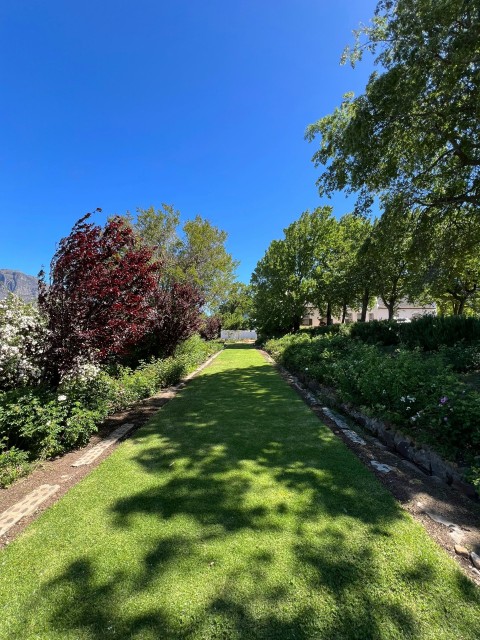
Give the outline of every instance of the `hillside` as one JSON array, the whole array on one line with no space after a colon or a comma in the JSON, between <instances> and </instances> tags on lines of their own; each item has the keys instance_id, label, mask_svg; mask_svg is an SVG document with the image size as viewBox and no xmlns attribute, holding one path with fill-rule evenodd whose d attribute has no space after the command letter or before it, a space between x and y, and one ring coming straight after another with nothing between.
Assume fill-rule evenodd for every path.
<instances>
[{"instance_id":1,"label":"hillside","mask_svg":"<svg viewBox=\"0 0 480 640\"><path fill-rule=\"evenodd\" d=\"M13 293L26 302L31 302L36 300L38 291L37 278L23 273L22 272L9 269L0 269L0 300L1 300L7 297L8 293Z\"/></svg>"}]
</instances>

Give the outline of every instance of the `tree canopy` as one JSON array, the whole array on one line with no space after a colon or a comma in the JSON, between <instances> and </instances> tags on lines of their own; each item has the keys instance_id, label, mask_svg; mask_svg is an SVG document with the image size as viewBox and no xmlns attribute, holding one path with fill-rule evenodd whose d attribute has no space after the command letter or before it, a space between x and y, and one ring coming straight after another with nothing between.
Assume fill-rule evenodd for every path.
<instances>
[{"instance_id":1,"label":"tree canopy","mask_svg":"<svg viewBox=\"0 0 480 640\"><path fill-rule=\"evenodd\" d=\"M151 247L155 257L163 263L162 282L188 284L198 289L207 309L212 312L217 311L220 304L229 294L235 282L235 273L238 263L225 248L227 233L200 216L186 221L181 227L181 213L171 205L163 204L161 208L137 209L137 216L127 215L129 223L141 241Z\"/></svg>"},{"instance_id":2,"label":"tree canopy","mask_svg":"<svg viewBox=\"0 0 480 640\"><path fill-rule=\"evenodd\" d=\"M370 77L364 93L357 97L347 94L339 107L307 128L306 137L310 140L319 139L320 145L313 157L314 165L325 167L317 182L321 194L329 195L337 189L358 194L357 209L367 210L375 196L402 196L407 208L417 205L424 211L433 210L441 217L461 208L478 208L480 197L480 3L467 0L381 0L377 6L371 26L363 26L356 33L356 44L343 55L355 66L366 50L375 54L378 68Z\"/></svg>"}]
</instances>

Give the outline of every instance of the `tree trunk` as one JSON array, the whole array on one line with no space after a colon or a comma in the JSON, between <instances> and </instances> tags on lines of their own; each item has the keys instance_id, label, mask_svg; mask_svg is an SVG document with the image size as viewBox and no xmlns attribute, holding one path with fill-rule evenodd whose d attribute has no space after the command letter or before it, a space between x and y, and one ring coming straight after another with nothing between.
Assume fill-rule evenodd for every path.
<instances>
[{"instance_id":1,"label":"tree trunk","mask_svg":"<svg viewBox=\"0 0 480 640\"><path fill-rule=\"evenodd\" d=\"M329 301L327 304L327 311L326 316L327 326L331 325L333 324L332 313L331 304Z\"/></svg>"},{"instance_id":2,"label":"tree trunk","mask_svg":"<svg viewBox=\"0 0 480 640\"><path fill-rule=\"evenodd\" d=\"M361 318L360 319L361 322L366 322L366 318L368 309L368 304L370 296L369 288L365 288L363 293L362 300Z\"/></svg>"},{"instance_id":3,"label":"tree trunk","mask_svg":"<svg viewBox=\"0 0 480 640\"><path fill-rule=\"evenodd\" d=\"M390 321L394 319L394 313L395 307L394 303L392 303L387 305L388 313L388 320Z\"/></svg>"},{"instance_id":4,"label":"tree trunk","mask_svg":"<svg viewBox=\"0 0 480 640\"><path fill-rule=\"evenodd\" d=\"M458 301L458 315L462 315L464 313L464 309L466 301L466 298L462 298L462 299Z\"/></svg>"},{"instance_id":5,"label":"tree trunk","mask_svg":"<svg viewBox=\"0 0 480 640\"><path fill-rule=\"evenodd\" d=\"M293 320L292 333L296 333L299 331L300 327L300 319L296 318Z\"/></svg>"},{"instance_id":6,"label":"tree trunk","mask_svg":"<svg viewBox=\"0 0 480 640\"><path fill-rule=\"evenodd\" d=\"M345 324L347 309L347 305L345 301L342 306L342 314L341 323L344 324Z\"/></svg>"}]
</instances>

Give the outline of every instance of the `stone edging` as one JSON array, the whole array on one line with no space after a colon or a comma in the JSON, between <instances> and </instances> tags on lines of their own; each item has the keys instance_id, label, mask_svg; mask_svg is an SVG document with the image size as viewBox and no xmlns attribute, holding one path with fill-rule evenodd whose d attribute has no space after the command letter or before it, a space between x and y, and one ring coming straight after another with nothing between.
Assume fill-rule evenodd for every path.
<instances>
[{"instance_id":1,"label":"stone edging","mask_svg":"<svg viewBox=\"0 0 480 640\"><path fill-rule=\"evenodd\" d=\"M59 484L40 484L0 513L0 547L10 543L31 520L39 516L41 512L58 500L73 486L79 482L94 468L113 452L113 447L107 456L102 455L109 449L141 425L129 422L124 424L91 447L90 442L83 448L83 455L70 465L75 469L88 467L88 471L79 475L73 483L62 486L62 482L66 476L58 477ZM177 393L185 387L187 383L215 360L225 349L221 348L192 372L180 380L176 385L159 390L153 397L162 397L165 403L175 397ZM63 453L59 460L82 451L82 448ZM17 524L21 525L12 538L6 539L12 528ZM2 490L7 492L13 487L15 483ZM135 406L140 406L143 401L139 401ZM115 413L107 418L112 419ZM136 409L131 407L132 412ZM28 481L29 477L23 478Z\"/></svg>"},{"instance_id":2,"label":"stone edging","mask_svg":"<svg viewBox=\"0 0 480 640\"><path fill-rule=\"evenodd\" d=\"M342 411L374 436L391 450L396 452L403 458L415 464L420 470L429 475L437 477L447 484L455 488L471 499L479 501L480 497L473 485L464 480L463 473L468 469L463 469L454 464L444 460L428 446L417 444L411 437L404 434L398 429L376 418L371 418L355 407L347 403L340 402L334 389L325 386L307 376L302 372L287 370L290 374L294 376L325 403ZM287 371L283 366L279 364L268 354L272 362Z\"/></svg>"}]
</instances>

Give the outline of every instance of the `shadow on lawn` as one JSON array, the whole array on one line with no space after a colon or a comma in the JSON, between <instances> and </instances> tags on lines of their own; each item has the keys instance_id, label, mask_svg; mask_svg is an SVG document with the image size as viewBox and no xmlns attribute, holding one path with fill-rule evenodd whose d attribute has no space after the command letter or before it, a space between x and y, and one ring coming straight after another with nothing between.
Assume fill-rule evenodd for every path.
<instances>
[{"instance_id":1,"label":"shadow on lawn","mask_svg":"<svg viewBox=\"0 0 480 640\"><path fill-rule=\"evenodd\" d=\"M82 630L81 638L183 638L270 639L417 638L423 621L387 592L383 565L395 556L393 525L405 520L405 514L336 438L332 438L268 364L208 373L192 381L179 399L172 403L135 436L139 444L147 438L156 442L141 450L135 461L153 477L150 487L115 503L112 508L113 526L134 532L139 514L148 519L154 531L143 554L140 570L117 569L107 580L96 577L95 559L78 558L61 577L50 583L42 598L50 600L52 627L69 632ZM394 575L397 584L421 599L429 593L429 585L438 578L435 560L414 558L403 574ZM478 593L470 582L458 572L457 603L480 603ZM167 591L185 578L187 585L172 604ZM133 612L123 602L144 596L149 602ZM375 554L377 541L391 543L384 557ZM193 599L200 594L198 605L188 608L188 591ZM445 602L437 602L439 616L445 617ZM229 348L252 348L248 345L233 345Z\"/></svg>"}]
</instances>

